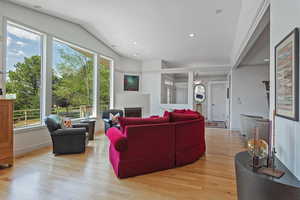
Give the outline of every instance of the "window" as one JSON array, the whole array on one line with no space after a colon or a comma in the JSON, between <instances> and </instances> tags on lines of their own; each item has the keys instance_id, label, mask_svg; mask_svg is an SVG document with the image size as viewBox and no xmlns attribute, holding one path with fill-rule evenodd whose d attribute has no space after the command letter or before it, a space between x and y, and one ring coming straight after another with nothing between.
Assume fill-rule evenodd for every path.
<instances>
[{"instance_id":1,"label":"window","mask_svg":"<svg viewBox=\"0 0 300 200\"><path fill-rule=\"evenodd\" d=\"M37 125L41 124L41 109L40 92L42 61L42 52L43 36L42 34L24 27L11 22L7 22L6 30L7 34L6 41L7 46L6 53L6 94L16 96L16 99L14 109L14 127L17 128Z\"/></svg>"},{"instance_id":2,"label":"window","mask_svg":"<svg viewBox=\"0 0 300 200\"><path fill-rule=\"evenodd\" d=\"M51 113L71 118L71 119L88 117L93 114L93 90L94 58L94 54L89 51L75 46L59 40L55 39L53 42L53 55L52 90L52 109Z\"/></svg>"},{"instance_id":3,"label":"window","mask_svg":"<svg viewBox=\"0 0 300 200\"><path fill-rule=\"evenodd\" d=\"M48 35L15 23L10 21L6 21L5 29L6 36L5 40L6 44L4 72L5 78L5 94L16 98L14 110L14 128L23 128L41 125L43 124L41 119L48 113L56 114L73 119L89 117L94 117L102 111L109 109L113 102L113 60L109 58L102 56L98 59L98 55L91 51L52 37ZM52 45L46 46L51 41ZM51 67L48 70L47 66Z\"/></svg>"},{"instance_id":4,"label":"window","mask_svg":"<svg viewBox=\"0 0 300 200\"><path fill-rule=\"evenodd\" d=\"M110 107L110 101L111 97L110 92L111 84L110 86L111 78L111 73L112 61L103 57L102 57L99 59L100 63L100 68L99 72L100 76L99 75L100 81L100 111L104 111L109 109Z\"/></svg>"}]
</instances>

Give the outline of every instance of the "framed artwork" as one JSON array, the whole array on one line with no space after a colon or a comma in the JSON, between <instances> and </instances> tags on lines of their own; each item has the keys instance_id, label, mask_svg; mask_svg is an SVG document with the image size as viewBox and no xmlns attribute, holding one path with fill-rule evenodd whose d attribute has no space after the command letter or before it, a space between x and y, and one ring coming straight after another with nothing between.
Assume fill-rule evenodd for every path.
<instances>
[{"instance_id":1,"label":"framed artwork","mask_svg":"<svg viewBox=\"0 0 300 200\"><path fill-rule=\"evenodd\" d=\"M300 120L298 111L299 105L299 54L299 31L297 27L275 47L275 105L276 115L285 118L296 121Z\"/></svg>"},{"instance_id":2,"label":"framed artwork","mask_svg":"<svg viewBox=\"0 0 300 200\"><path fill-rule=\"evenodd\" d=\"M124 91L139 91L139 76L137 75L124 75Z\"/></svg>"}]
</instances>

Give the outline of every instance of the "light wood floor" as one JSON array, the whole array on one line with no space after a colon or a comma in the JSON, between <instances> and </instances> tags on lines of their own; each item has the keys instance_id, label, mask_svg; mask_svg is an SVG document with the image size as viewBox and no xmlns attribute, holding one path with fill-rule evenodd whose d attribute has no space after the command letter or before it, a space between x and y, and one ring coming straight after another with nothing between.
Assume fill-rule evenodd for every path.
<instances>
[{"instance_id":1,"label":"light wood floor","mask_svg":"<svg viewBox=\"0 0 300 200\"><path fill-rule=\"evenodd\" d=\"M243 146L239 135L224 129L206 129L207 152L206 155L194 164L182 167L131 178L119 180L114 175L107 158L107 141L103 134L97 136L95 141L90 143L86 153L82 154L55 156L51 153L51 148L45 148L17 158L13 168L0 170L0 200L21 200L176 200L227 200L236 199L236 190L234 170L234 162L233 158L236 153L243 150Z\"/></svg>"}]
</instances>

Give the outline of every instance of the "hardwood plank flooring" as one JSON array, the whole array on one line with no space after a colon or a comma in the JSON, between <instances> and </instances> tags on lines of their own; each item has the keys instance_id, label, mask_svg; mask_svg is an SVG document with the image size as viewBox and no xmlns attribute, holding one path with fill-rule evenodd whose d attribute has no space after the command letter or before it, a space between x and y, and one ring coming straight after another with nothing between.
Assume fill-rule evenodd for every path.
<instances>
[{"instance_id":1,"label":"hardwood plank flooring","mask_svg":"<svg viewBox=\"0 0 300 200\"><path fill-rule=\"evenodd\" d=\"M90 142L85 153L81 154L54 156L50 147L44 148L17 158L14 167L6 169L0 169L0 200L99 200L197 200L237 200L234 167L234 156L237 152L245 150L241 138L237 132L233 132L223 129L206 129L207 154L198 161L190 165L178 168L120 180L114 174L108 160L107 151L108 145L107 140L103 134L99 134L94 141Z\"/></svg>"}]
</instances>

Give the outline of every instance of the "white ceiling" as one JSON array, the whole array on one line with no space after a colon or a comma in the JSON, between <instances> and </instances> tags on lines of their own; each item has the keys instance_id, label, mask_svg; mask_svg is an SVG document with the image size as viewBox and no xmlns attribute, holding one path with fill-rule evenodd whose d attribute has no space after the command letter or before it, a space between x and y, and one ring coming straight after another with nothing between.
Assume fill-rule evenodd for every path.
<instances>
[{"instance_id":1,"label":"white ceiling","mask_svg":"<svg viewBox=\"0 0 300 200\"><path fill-rule=\"evenodd\" d=\"M69 20L78 23L100 39L109 46L115 45L114 50L124 56L141 60L161 59L177 66L214 65L225 65L230 63L230 59L237 27L241 4L241 0L130 0L44 0L10 0L13 2L32 8L37 5L42 7L39 11ZM197 37L191 38L188 36L191 33L195 33ZM217 9L221 9L224 11L218 14Z\"/></svg>"}]
</instances>

